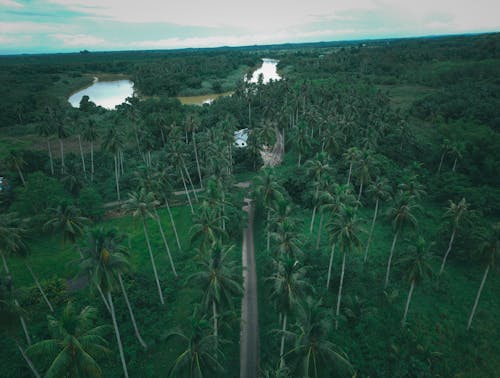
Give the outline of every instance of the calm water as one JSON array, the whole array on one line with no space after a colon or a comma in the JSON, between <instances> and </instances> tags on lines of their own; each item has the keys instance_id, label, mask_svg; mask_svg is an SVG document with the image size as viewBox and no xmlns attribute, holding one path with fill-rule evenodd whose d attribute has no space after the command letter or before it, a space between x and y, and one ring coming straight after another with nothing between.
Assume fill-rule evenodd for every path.
<instances>
[{"instance_id":1,"label":"calm water","mask_svg":"<svg viewBox=\"0 0 500 378\"><path fill-rule=\"evenodd\" d=\"M250 80L251 83L257 83L261 73L263 76L263 83L266 84L271 80L276 81L281 80L281 76L277 72L277 65L279 61L273 59L263 58L261 67L254 71L251 79Z\"/></svg>"},{"instance_id":2,"label":"calm water","mask_svg":"<svg viewBox=\"0 0 500 378\"><path fill-rule=\"evenodd\" d=\"M78 107L83 96L87 95L92 102L107 109L114 109L116 105L119 105L123 103L127 97L132 97L133 93L133 82L129 80L119 80L115 81L111 81L95 82L90 86L77 92L70 96L68 100L73 107Z\"/></svg>"}]
</instances>

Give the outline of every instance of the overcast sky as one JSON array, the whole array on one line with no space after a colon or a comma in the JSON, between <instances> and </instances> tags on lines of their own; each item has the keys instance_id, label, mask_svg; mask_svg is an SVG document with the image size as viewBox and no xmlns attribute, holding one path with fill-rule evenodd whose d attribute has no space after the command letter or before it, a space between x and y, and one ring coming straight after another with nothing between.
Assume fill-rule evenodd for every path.
<instances>
[{"instance_id":1,"label":"overcast sky","mask_svg":"<svg viewBox=\"0 0 500 378\"><path fill-rule=\"evenodd\" d=\"M404 37L479 32L500 31L500 0L287 0L255 0L251 1L229 0L0 0L0 53L29 53L79 51L85 49L92 50L169 49L173 48L231 46L293 42L309 42L388 37Z\"/></svg>"}]
</instances>

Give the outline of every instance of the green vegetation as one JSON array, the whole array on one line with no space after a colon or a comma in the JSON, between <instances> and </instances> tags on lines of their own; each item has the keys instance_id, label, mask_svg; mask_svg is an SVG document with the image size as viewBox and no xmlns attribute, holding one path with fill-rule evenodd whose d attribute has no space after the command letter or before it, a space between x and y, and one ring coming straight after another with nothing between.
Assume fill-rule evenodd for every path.
<instances>
[{"instance_id":1,"label":"green vegetation","mask_svg":"<svg viewBox=\"0 0 500 378\"><path fill-rule=\"evenodd\" d=\"M0 376L168 376L238 376L242 289L241 246L242 232L248 221L243 199L252 197L255 208L254 230L259 302L260 375L285 377L378 376L405 377L457 376L496 377L500 368L499 286L500 144L498 111L500 94L500 35L484 35L277 47L164 52L131 52L72 54L0 58L0 77L10 92L0 106L0 249L3 267L0 273ZM65 101L70 92L94 78L131 77L140 94L110 112L85 99L77 110ZM261 57L276 57L283 80L264 85L244 82L241 77L257 65ZM201 107L182 105L175 96L233 90L233 94ZM259 152L283 141L282 163L269 168ZM234 148L234 131L249 128L248 148Z\"/></svg>"}]
</instances>

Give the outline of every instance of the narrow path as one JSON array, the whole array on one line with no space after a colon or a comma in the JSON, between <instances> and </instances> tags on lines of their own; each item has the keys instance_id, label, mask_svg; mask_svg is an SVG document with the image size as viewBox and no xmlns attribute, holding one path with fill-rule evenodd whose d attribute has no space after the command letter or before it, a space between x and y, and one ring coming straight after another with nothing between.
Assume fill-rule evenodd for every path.
<instances>
[{"instance_id":1,"label":"narrow path","mask_svg":"<svg viewBox=\"0 0 500 378\"><path fill-rule=\"evenodd\" d=\"M244 201L248 204L243 207L244 211L248 212L248 225L243 231L242 254L242 268L244 295L242 300L241 321L240 346L240 378L252 378L257 377L259 366L259 342L258 319L257 284L256 267L254 249L253 224L254 218L254 211L251 199L245 198Z\"/></svg>"}]
</instances>

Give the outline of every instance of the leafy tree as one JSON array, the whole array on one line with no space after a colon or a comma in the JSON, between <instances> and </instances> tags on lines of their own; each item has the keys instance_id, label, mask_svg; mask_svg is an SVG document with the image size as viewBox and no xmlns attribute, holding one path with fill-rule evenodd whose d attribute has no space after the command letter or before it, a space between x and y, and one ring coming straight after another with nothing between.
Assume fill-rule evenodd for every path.
<instances>
[{"instance_id":1,"label":"leafy tree","mask_svg":"<svg viewBox=\"0 0 500 378\"><path fill-rule=\"evenodd\" d=\"M40 356L50 362L50 366L46 372L44 377L59 377L68 375L74 377L102 377L102 371L96 360L105 355L109 354L108 344L104 337L109 329L106 325L94 326L97 318L97 309L87 306L78 313L71 301L66 306L60 319L48 315L48 327L52 338L32 344L27 350L28 355Z\"/></svg>"}]
</instances>

